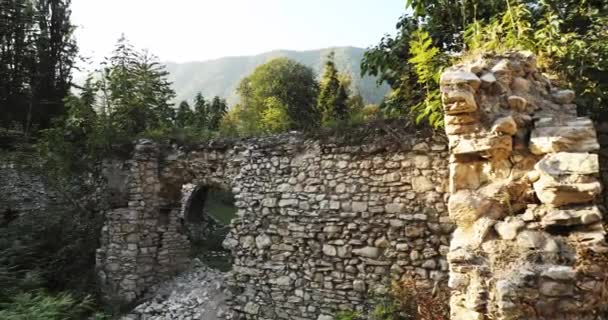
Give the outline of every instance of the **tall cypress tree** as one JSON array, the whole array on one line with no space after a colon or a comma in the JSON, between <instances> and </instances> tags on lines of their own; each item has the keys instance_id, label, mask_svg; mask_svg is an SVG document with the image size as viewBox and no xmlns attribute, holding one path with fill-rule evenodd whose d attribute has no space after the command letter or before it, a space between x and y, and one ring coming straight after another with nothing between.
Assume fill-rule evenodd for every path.
<instances>
[{"instance_id":1,"label":"tall cypress tree","mask_svg":"<svg viewBox=\"0 0 608 320\"><path fill-rule=\"evenodd\" d=\"M212 101L209 108L209 129L213 131L217 131L219 129L219 125L221 120L227 112L227 105L226 101L222 99L218 96L215 96Z\"/></svg>"},{"instance_id":2,"label":"tall cypress tree","mask_svg":"<svg viewBox=\"0 0 608 320\"><path fill-rule=\"evenodd\" d=\"M194 100L194 123L197 128L202 129L207 128L209 115L208 109L208 105L202 93L198 92Z\"/></svg>"},{"instance_id":3,"label":"tall cypress tree","mask_svg":"<svg viewBox=\"0 0 608 320\"><path fill-rule=\"evenodd\" d=\"M324 68L324 73L321 80L319 97L317 106L322 116L322 122L325 126L333 121L342 121L348 119L348 107L347 103L348 99L348 89L346 84L342 84L340 80L339 73L335 64L335 54L333 51L328 54Z\"/></svg>"}]
</instances>

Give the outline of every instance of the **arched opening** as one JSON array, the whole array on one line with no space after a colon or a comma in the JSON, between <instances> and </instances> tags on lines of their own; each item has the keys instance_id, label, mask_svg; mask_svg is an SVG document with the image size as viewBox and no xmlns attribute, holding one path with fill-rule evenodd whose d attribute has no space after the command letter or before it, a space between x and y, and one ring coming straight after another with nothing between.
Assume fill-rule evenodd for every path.
<instances>
[{"instance_id":1,"label":"arched opening","mask_svg":"<svg viewBox=\"0 0 608 320\"><path fill-rule=\"evenodd\" d=\"M222 243L229 231L231 221L236 215L236 211L234 195L230 192L214 186L199 186L193 190L186 204L184 214L186 231L191 242L191 252L192 258L197 258L209 266L224 271L228 271L232 265L232 258L229 251L223 248Z\"/></svg>"}]
</instances>

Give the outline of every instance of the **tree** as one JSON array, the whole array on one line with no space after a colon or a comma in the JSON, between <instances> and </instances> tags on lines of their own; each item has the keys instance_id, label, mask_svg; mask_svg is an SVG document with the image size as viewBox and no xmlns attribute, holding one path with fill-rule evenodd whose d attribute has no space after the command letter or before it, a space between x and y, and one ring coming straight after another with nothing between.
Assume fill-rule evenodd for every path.
<instances>
[{"instance_id":1,"label":"tree","mask_svg":"<svg viewBox=\"0 0 608 320\"><path fill-rule=\"evenodd\" d=\"M228 107L226 101L222 99L218 96L215 96L212 101L209 105L209 122L208 126L209 130L213 131L217 131L219 128L221 119L226 115Z\"/></svg>"},{"instance_id":2,"label":"tree","mask_svg":"<svg viewBox=\"0 0 608 320\"><path fill-rule=\"evenodd\" d=\"M332 50L327 56L324 68L324 72L320 82L320 87L317 108L321 112L322 124L326 125L335 121L346 119L347 113L346 101L348 97L346 90L339 79L339 74L334 62L335 54Z\"/></svg>"},{"instance_id":3,"label":"tree","mask_svg":"<svg viewBox=\"0 0 608 320\"><path fill-rule=\"evenodd\" d=\"M204 97L200 91L195 97L194 102L194 123L197 128L202 129L207 128L209 117L208 105Z\"/></svg>"},{"instance_id":4,"label":"tree","mask_svg":"<svg viewBox=\"0 0 608 320\"><path fill-rule=\"evenodd\" d=\"M182 101L179 105L176 117L176 123L175 123L178 128L183 128L192 126L195 123L194 114L190 106L187 101Z\"/></svg>"},{"instance_id":5,"label":"tree","mask_svg":"<svg viewBox=\"0 0 608 320\"><path fill-rule=\"evenodd\" d=\"M16 122L26 133L32 131L35 127L48 128L53 117L65 114L64 98L68 95L71 84L71 73L77 53L77 47L73 35L74 26L70 23L70 0L2 0L0 4L0 76L0 125L9 125Z\"/></svg>"},{"instance_id":6,"label":"tree","mask_svg":"<svg viewBox=\"0 0 608 320\"><path fill-rule=\"evenodd\" d=\"M453 56L471 49L473 35L490 31L487 26L494 25L496 31L493 43L498 47L509 45L521 48L531 48L537 55L549 58L544 71L553 70L578 91L577 99L578 104L594 111L599 116L608 96L608 70L607 65L608 49L605 44L608 37L604 27L608 13L608 3L598 0L583 1L561 0L498 0L476 1L422 0L408 0L407 4L413 13L404 15L397 24L398 35L383 37L378 45L369 49L362 62L362 73L379 76L379 81L386 81L393 89L382 105L384 112L394 115L418 115L425 113L420 120L425 119L436 113L427 111L437 107L437 85L431 82L421 81L418 73L423 65L416 56L417 48L412 49L412 45L421 45L419 37L425 33L430 41L423 43L429 48L436 48L440 51L434 58L425 61L439 67L448 62L445 56ZM504 28L510 23L519 30L528 29L517 37L508 38ZM513 16L514 10L527 11L519 20L508 18ZM504 18L510 19L501 25L499 20ZM404 109L403 106L413 106L413 110ZM482 49L493 50L489 45Z\"/></svg>"},{"instance_id":7,"label":"tree","mask_svg":"<svg viewBox=\"0 0 608 320\"><path fill-rule=\"evenodd\" d=\"M319 115L316 109L316 102L318 87L313 70L288 58L278 58L256 68L252 74L242 80L237 90L241 99L240 104L242 108L242 127L249 133L257 133L264 132L264 126L261 122L265 110L269 108L269 98L274 98L274 105L282 105L289 120L289 128L299 130L315 128L319 121Z\"/></svg>"},{"instance_id":8,"label":"tree","mask_svg":"<svg viewBox=\"0 0 608 320\"><path fill-rule=\"evenodd\" d=\"M175 95L170 83L167 79L168 73L155 57L145 52L139 52L122 36L118 41L112 57L106 62L106 66L103 71L103 78L98 84L103 93L105 105L112 125L127 136L133 136L148 130L169 129L174 119L174 110L171 102Z\"/></svg>"}]
</instances>

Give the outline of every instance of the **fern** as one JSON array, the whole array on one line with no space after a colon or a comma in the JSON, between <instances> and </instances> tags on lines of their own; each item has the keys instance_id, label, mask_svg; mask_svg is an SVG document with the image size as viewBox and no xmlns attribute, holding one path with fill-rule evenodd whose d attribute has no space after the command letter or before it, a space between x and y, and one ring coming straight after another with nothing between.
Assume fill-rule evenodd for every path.
<instances>
[{"instance_id":1,"label":"fern","mask_svg":"<svg viewBox=\"0 0 608 320\"><path fill-rule=\"evenodd\" d=\"M413 107L413 110L416 115L416 123L427 121L435 128L443 127L443 113L440 93L439 92L439 82L440 74L447 61L446 57L438 48L434 46L431 38L427 32L421 29L417 29L412 35L412 39L409 43L410 47L409 51L412 56L408 61L414 66L414 70L417 76L417 82L422 84L425 90L425 99Z\"/></svg>"}]
</instances>

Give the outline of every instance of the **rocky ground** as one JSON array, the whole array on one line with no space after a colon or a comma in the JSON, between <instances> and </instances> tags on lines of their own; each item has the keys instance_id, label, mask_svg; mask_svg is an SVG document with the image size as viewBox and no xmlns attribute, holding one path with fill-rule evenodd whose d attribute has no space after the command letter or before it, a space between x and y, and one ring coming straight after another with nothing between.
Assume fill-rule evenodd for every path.
<instances>
[{"instance_id":1,"label":"rocky ground","mask_svg":"<svg viewBox=\"0 0 608 320\"><path fill-rule=\"evenodd\" d=\"M139 305L128 315L121 318L121 320L210 320L231 319L232 315L225 302L231 294L224 283L224 273L206 266L196 258L190 270L162 284L156 292L145 302Z\"/></svg>"}]
</instances>

